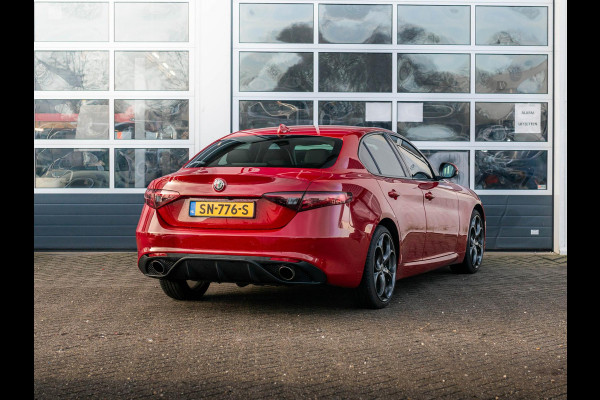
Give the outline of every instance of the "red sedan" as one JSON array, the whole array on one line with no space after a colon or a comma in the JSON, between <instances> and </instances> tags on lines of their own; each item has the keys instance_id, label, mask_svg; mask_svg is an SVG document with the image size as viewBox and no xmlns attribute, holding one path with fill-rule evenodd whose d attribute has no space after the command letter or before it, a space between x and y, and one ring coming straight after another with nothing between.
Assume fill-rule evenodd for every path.
<instances>
[{"instance_id":1,"label":"red sedan","mask_svg":"<svg viewBox=\"0 0 600 400\"><path fill-rule=\"evenodd\" d=\"M146 275L160 280L161 287L168 296L180 300L196 299L203 295L211 282L231 282L243 286L251 284L300 285L326 284L356 289L363 306L382 309L390 302L397 280L447 265L456 273L475 273L481 265L485 238L485 217L480 199L473 191L449 181L459 172L454 164L442 163L437 174L422 153L401 135L379 128L336 126L282 126L278 127L241 131L228 135L206 147L178 171L152 181L145 192L145 202L136 231L139 270Z\"/></svg>"}]
</instances>

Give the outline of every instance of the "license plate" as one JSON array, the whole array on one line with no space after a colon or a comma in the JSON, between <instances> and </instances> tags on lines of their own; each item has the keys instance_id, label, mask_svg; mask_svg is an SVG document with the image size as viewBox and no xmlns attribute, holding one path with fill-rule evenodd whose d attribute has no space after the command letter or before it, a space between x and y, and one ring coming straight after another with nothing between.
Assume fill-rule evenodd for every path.
<instances>
[{"instance_id":1,"label":"license plate","mask_svg":"<svg viewBox=\"0 0 600 400\"><path fill-rule=\"evenodd\" d=\"M206 201L190 201L189 215L193 217L216 217L239 218L254 218L255 214L255 202L228 202Z\"/></svg>"}]
</instances>

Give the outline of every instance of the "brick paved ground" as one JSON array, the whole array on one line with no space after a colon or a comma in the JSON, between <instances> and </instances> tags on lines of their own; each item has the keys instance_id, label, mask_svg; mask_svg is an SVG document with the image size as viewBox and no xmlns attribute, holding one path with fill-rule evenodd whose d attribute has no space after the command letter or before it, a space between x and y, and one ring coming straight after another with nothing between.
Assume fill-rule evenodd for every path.
<instances>
[{"instance_id":1,"label":"brick paved ground","mask_svg":"<svg viewBox=\"0 0 600 400\"><path fill-rule=\"evenodd\" d=\"M567 259L550 253L489 253L485 257L481 272L469 276L453 274L446 268L398 282L393 303L384 310L355 309L354 298L350 290L327 287L238 287L233 284L212 284L203 300L196 302L178 302L165 297L156 280L145 277L137 270L135 253L34 253L34 394L36 399L75 398L137 399L142 398L275 398L512 399L567 398Z\"/></svg>"}]
</instances>

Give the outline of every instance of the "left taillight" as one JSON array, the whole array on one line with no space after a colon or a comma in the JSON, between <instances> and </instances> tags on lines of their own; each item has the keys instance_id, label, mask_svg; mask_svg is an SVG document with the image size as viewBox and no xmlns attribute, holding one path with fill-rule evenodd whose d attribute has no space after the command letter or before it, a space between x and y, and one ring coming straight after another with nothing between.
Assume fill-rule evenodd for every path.
<instances>
[{"instance_id":1,"label":"left taillight","mask_svg":"<svg viewBox=\"0 0 600 400\"><path fill-rule=\"evenodd\" d=\"M150 207L156 209L165 205L177 199L180 195L178 192L169 190L161 189L147 189L144 195L145 203Z\"/></svg>"}]
</instances>

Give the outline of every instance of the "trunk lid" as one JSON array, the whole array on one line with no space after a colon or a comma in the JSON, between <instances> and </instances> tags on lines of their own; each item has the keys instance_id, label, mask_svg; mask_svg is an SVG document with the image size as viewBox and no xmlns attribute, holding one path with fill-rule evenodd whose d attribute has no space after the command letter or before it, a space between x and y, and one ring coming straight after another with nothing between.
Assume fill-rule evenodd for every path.
<instances>
[{"instance_id":1,"label":"trunk lid","mask_svg":"<svg viewBox=\"0 0 600 400\"><path fill-rule=\"evenodd\" d=\"M156 180L155 187L179 192L180 198L157 209L158 215L168 224L174 227L208 229L275 229L283 227L295 216L296 212L286 207L277 204L262 197L264 193L283 192L304 192L312 181L324 175L319 171L294 168L221 167L205 167L201 168L185 168L175 173ZM223 190L217 192L213 187L213 183L218 177L226 182ZM202 212L210 209L214 216L202 216L190 215L190 205L193 215L198 209ZM254 208L254 214L245 216L242 210L244 204L246 213ZM235 209L238 217L223 211Z\"/></svg>"}]
</instances>

